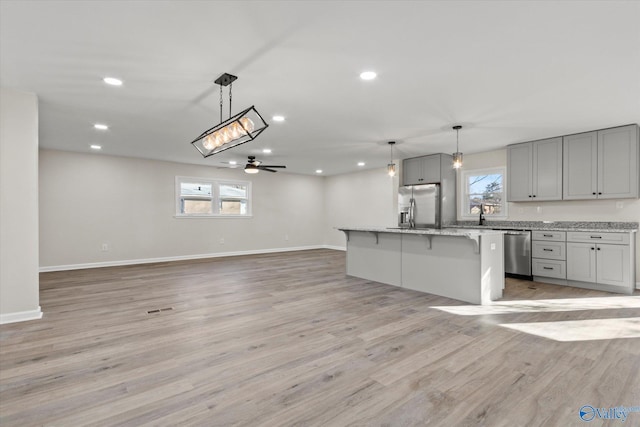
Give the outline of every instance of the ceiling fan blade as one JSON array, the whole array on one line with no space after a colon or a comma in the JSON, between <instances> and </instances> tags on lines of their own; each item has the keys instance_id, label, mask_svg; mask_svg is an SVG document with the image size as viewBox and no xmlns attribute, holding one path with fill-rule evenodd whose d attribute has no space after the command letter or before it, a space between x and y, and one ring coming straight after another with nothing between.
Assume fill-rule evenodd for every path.
<instances>
[{"instance_id":1,"label":"ceiling fan blade","mask_svg":"<svg viewBox=\"0 0 640 427\"><path fill-rule=\"evenodd\" d=\"M266 167L258 167L259 170L261 170L275 173L276 172L278 171L271 169L270 169Z\"/></svg>"},{"instance_id":2,"label":"ceiling fan blade","mask_svg":"<svg viewBox=\"0 0 640 427\"><path fill-rule=\"evenodd\" d=\"M263 165L260 167L275 168L286 168L286 166L280 165Z\"/></svg>"}]
</instances>

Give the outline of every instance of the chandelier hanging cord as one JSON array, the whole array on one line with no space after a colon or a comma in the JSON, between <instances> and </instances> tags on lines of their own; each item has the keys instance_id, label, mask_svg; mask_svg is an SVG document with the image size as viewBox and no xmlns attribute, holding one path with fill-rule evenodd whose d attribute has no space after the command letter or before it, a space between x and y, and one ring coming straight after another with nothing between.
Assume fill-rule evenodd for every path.
<instances>
[{"instance_id":1,"label":"chandelier hanging cord","mask_svg":"<svg viewBox=\"0 0 640 427\"><path fill-rule=\"evenodd\" d=\"M220 97L219 101L220 109L220 122L224 121L223 120L223 92L222 85L220 85Z\"/></svg>"}]
</instances>

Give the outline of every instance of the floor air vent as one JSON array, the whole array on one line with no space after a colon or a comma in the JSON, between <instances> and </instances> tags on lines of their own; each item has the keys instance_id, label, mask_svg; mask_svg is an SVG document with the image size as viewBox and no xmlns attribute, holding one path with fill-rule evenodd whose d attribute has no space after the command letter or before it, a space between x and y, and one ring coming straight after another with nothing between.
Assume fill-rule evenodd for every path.
<instances>
[{"instance_id":1,"label":"floor air vent","mask_svg":"<svg viewBox=\"0 0 640 427\"><path fill-rule=\"evenodd\" d=\"M169 311L173 310L173 307L166 307L168 308L163 308L151 310L147 311L148 314L158 313L160 312Z\"/></svg>"}]
</instances>

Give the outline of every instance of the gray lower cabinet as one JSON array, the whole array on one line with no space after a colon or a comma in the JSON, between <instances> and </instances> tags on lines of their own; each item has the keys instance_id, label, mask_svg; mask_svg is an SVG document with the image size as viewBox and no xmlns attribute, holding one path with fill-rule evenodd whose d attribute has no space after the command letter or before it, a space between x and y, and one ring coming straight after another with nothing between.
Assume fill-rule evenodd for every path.
<instances>
[{"instance_id":1,"label":"gray lower cabinet","mask_svg":"<svg viewBox=\"0 0 640 427\"><path fill-rule=\"evenodd\" d=\"M532 273L536 281L614 292L632 294L635 284L635 235L627 232L594 232L532 231Z\"/></svg>"},{"instance_id":2,"label":"gray lower cabinet","mask_svg":"<svg viewBox=\"0 0 640 427\"><path fill-rule=\"evenodd\" d=\"M639 134L637 124L566 136L563 139L563 200L626 198L638 198L640 184L639 165L640 161Z\"/></svg>"},{"instance_id":3,"label":"gray lower cabinet","mask_svg":"<svg viewBox=\"0 0 640 427\"><path fill-rule=\"evenodd\" d=\"M560 279L566 279L566 233L562 231L533 231L532 236L532 273L534 277L546 277Z\"/></svg>"},{"instance_id":4,"label":"gray lower cabinet","mask_svg":"<svg viewBox=\"0 0 640 427\"><path fill-rule=\"evenodd\" d=\"M507 169L508 179L508 201L512 202L525 201L546 201L562 199L562 137L511 145L507 147L508 163Z\"/></svg>"},{"instance_id":5,"label":"gray lower cabinet","mask_svg":"<svg viewBox=\"0 0 640 427\"><path fill-rule=\"evenodd\" d=\"M570 232L567 235L567 279L619 288L628 292L632 291L635 284L635 265L634 267L635 251L634 243L630 238L629 233L604 233Z\"/></svg>"},{"instance_id":6,"label":"gray lower cabinet","mask_svg":"<svg viewBox=\"0 0 640 427\"><path fill-rule=\"evenodd\" d=\"M567 279L572 280L595 283L596 281L596 257L595 248L596 244L592 243L581 243L567 242Z\"/></svg>"}]
</instances>

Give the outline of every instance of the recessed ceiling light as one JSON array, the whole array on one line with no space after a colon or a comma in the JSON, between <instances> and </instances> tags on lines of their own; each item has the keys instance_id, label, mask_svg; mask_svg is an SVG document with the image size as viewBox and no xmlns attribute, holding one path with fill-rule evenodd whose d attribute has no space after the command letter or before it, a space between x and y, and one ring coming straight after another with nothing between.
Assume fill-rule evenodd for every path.
<instances>
[{"instance_id":1,"label":"recessed ceiling light","mask_svg":"<svg viewBox=\"0 0 640 427\"><path fill-rule=\"evenodd\" d=\"M285 121L285 117L280 115L274 115L272 118L273 121L277 122L281 122Z\"/></svg>"},{"instance_id":2,"label":"recessed ceiling light","mask_svg":"<svg viewBox=\"0 0 640 427\"><path fill-rule=\"evenodd\" d=\"M89 146L91 147L90 148L94 150L101 150L102 147L99 145L93 144Z\"/></svg>"},{"instance_id":3,"label":"recessed ceiling light","mask_svg":"<svg viewBox=\"0 0 640 427\"><path fill-rule=\"evenodd\" d=\"M105 77L103 80L104 83L114 86L121 86L123 83L123 81L119 79L112 77Z\"/></svg>"},{"instance_id":4,"label":"recessed ceiling light","mask_svg":"<svg viewBox=\"0 0 640 427\"><path fill-rule=\"evenodd\" d=\"M319 174L320 174L324 171L321 169L317 169L315 172Z\"/></svg>"},{"instance_id":5,"label":"recessed ceiling light","mask_svg":"<svg viewBox=\"0 0 640 427\"><path fill-rule=\"evenodd\" d=\"M270 149L263 149L262 152L266 154L269 154L273 151Z\"/></svg>"},{"instance_id":6,"label":"recessed ceiling light","mask_svg":"<svg viewBox=\"0 0 640 427\"><path fill-rule=\"evenodd\" d=\"M107 130L108 128L108 126L103 124L94 124L94 128L100 130Z\"/></svg>"},{"instance_id":7,"label":"recessed ceiling light","mask_svg":"<svg viewBox=\"0 0 640 427\"><path fill-rule=\"evenodd\" d=\"M372 71L365 71L360 74L360 78L363 80L371 80L375 79L377 75L376 72Z\"/></svg>"},{"instance_id":8,"label":"recessed ceiling light","mask_svg":"<svg viewBox=\"0 0 640 427\"><path fill-rule=\"evenodd\" d=\"M232 165L236 165L237 163L238 162L231 160L233 161L229 161L229 164Z\"/></svg>"},{"instance_id":9,"label":"recessed ceiling light","mask_svg":"<svg viewBox=\"0 0 640 427\"><path fill-rule=\"evenodd\" d=\"M358 162L357 165L360 166L365 166L365 163L363 162Z\"/></svg>"}]
</instances>

